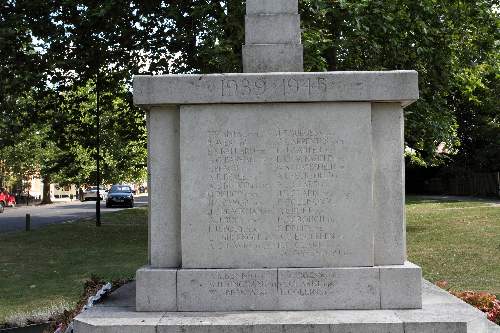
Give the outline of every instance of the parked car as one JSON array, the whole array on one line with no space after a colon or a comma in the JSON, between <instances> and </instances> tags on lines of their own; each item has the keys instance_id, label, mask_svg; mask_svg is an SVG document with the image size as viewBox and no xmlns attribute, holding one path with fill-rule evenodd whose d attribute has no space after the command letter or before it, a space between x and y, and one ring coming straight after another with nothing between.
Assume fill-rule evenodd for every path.
<instances>
[{"instance_id":1,"label":"parked car","mask_svg":"<svg viewBox=\"0 0 500 333\"><path fill-rule=\"evenodd\" d=\"M12 207L16 205L16 199L14 195L12 195L4 189L2 188L0 188L0 213L3 213L4 209L4 207L10 206Z\"/></svg>"},{"instance_id":2,"label":"parked car","mask_svg":"<svg viewBox=\"0 0 500 333\"><path fill-rule=\"evenodd\" d=\"M132 208L134 205L134 198L132 188L128 185L113 185L109 191L106 202L106 207L109 208L113 206L124 206Z\"/></svg>"},{"instance_id":3,"label":"parked car","mask_svg":"<svg viewBox=\"0 0 500 333\"><path fill-rule=\"evenodd\" d=\"M84 201L93 200L97 200L97 185L93 187L88 188L83 192L82 199ZM100 200L105 200L107 196L107 192L109 192L102 186L99 187L99 192Z\"/></svg>"}]
</instances>

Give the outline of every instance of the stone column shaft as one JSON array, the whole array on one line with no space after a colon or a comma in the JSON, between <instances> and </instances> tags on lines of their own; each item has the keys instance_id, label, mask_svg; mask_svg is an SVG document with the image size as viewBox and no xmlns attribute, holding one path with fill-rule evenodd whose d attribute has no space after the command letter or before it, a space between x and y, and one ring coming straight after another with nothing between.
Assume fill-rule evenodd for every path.
<instances>
[{"instance_id":1,"label":"stone column shaft","mask_svg":"<svg viewBox=\"0 0 500 333\"><path fill-rule=\"evenodd\" d=\"M245 45L243 45L243 68L244 72L303 72L303 48L301 42L300 17L298 14L298 0L247 0L245 24Z\"/></svg>"}]
</instances>

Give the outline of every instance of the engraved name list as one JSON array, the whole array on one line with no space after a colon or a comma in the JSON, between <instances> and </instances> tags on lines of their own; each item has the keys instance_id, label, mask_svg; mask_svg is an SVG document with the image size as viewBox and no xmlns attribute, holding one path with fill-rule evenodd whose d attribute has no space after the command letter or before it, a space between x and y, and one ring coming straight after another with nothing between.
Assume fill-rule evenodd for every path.
<instances>
[{"instance_id":1,"label":"engraved name list","mask_svg":"<svg viewBox=\"0 0 500 333\"><path fill-rule=\"evenodd\" d=\"M343 254L343 250L336 247L335 216L333 212L336 204L330 184L338 177L338 170L345 169L344 161L335 154L341 148L344 140L336 138L334 134L310 128L278 128L265 131L247 131L240 129L209 129L208 136L209 177L208 184L209 191L208 224L209 250L254 249L275 250L279 256L327 256Z\"/></svg>"}]
</instances>

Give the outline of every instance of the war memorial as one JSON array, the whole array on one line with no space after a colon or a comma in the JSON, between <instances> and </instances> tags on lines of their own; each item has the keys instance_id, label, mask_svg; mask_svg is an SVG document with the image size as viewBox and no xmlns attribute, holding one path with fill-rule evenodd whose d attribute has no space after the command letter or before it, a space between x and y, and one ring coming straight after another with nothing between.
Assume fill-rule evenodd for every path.
<instances>
[{"instance_id":1,"label":"war memorial","mask_svg":"<svg viewBox=\"0 0 500 333\"><path fill-rule=\"evenodd\" d=\"M418 99L418 73L413 71L303 73L303 54L297 0L247 0L246 32L242 58L244 73L192 75L135 76L134 81L134 101L147 113L148 133L150 206L149 211L149 265L138 270L135 283L118 290L108 301L76 318L74 330L78 333L103 332L286 333L487 333L487 326L482 313L423 280L420 268L406 260L404 199L403 108Z\"/></svg>"}]
</instances>

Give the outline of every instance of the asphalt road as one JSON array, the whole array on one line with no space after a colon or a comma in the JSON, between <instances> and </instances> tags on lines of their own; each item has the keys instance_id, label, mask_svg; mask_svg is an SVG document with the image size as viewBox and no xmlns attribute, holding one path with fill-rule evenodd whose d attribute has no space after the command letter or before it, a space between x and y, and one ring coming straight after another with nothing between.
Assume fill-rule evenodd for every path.
<instances>
[{"instance_id":1,"label":"asphalt road","mask_svg":"<svg viewBox=\"0 0 500 333\"><path fill-rule=\"evenodd\" d=\"M66 222L76 220L87 217L91 217L95 216L95 211L96 201L91 201L83 202L77 201L58 202L50 205L6 207L3 213L0 214L0 233L12 232L14 231L25 230L25 220L26 214L31 214L31 228L35 229L49 224ZM135 207L147 206L148 199L147 195L135 196ZM106 214L106 213L121 210L127 208L105 208L104 202L101 202L101 213Z\"/></svg>"}]
</instances>

